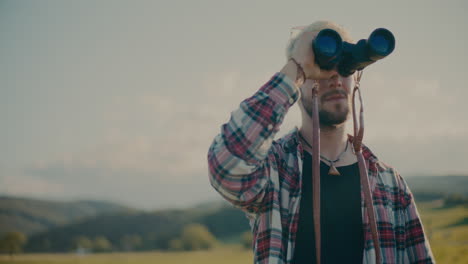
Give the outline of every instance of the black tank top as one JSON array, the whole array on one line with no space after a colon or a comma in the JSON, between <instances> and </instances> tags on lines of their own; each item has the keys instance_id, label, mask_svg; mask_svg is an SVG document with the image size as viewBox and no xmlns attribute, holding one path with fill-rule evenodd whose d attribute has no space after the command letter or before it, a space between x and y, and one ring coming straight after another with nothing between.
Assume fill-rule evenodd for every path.
<instances>
[{"instance_id":1,"label":"black tank top","mask_svg":"<svg viewBox=\"0 0 468 264\"><path fill-rule=\"evenodd\" d=\"M328 175L329 166L322 162L320 163L321 185L321 238L322 242L321 255L321 264L349 263L362 263L363 259L364 240L361 210L361 198L358 162L350 165L337 168L341 175L340 176ZM312 181L312 157L308 152L304 151L304 157L302 183L302 191L298 227L296 238L293 260L292 264L309 264L316 263L312 196L313 198Z\"/></svg>"}]
</instances>

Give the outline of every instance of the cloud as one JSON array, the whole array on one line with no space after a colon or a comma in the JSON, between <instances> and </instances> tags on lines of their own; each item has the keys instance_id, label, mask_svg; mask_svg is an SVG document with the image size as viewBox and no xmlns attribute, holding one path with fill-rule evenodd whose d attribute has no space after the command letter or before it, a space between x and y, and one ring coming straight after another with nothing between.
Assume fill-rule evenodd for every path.
<instances>
[{"instance_id":1,"label":"cloud","mask_svg":"<svg viewBox=\"0 0 468 264\"><path fill-rule=\"evenodd\" d=\"M271 77L268 73L255 75L233 70L228 70L201 76L200 81L192 86L190 91L179 89L164 94L153 91L147 91L127 96L114 96L104 112L97 114L105 125L105 131L93 139L94 144L85 145L78 149L72 149L52 157L46 157L26 166L20 173L21 177L3 177L2 181L9 186L10 192L44 195L51 194L69 197L84 197L114 200L145 208L156 208L174 206L185 206L208 199L220 198L208 183L206 155L208 148L223 123L227 122L231 111L237 108L240 102L251 95ZM442 90L438 81L417 79L395 80L381 74L371 74L362 83L365 106L366 131L365 142L385 161L396 166L404 175L420 173L429 174L464 172L468 167L456 163L465 155L468 143L464 136L467 128L463 122L457 122L463 115L452 108L462 100ZM300 113L296 103L289 111L278 135L282 136L295 126L300 126ZM27 183L33 183L30 188L25 187Z\"/></svg>"},{"instance_id":2,"label":"cloud","mask_svg":"<svg viewBox=\"0 0 468 264\"><path fill-rule=\"evenodd\" d=\"M364 140L369 145L374 147L379 157L395 166L406 175L412 175L429 174L433 175L462 174L468 172L468 165L460 159L467 156L468 142L467 136L468 130L465 114L459 110L464 103L465 96L459 93L452 87L444 87L438 79L429 77L403 78L395 78L378 73L363 76L362 89L365 110L365 124L366 128Z\"/></svg>"},{"instance_id":3,"label":"cloud","mask_svg":"<svg viewBox=\"0 0 468 264\"><path fill-rule=\"evenodd\" d=\"M377 73L369 76L362 85L365 108L365 114L366 124L369 129L367 133L368 138L376 139L382 138L429 140L434 138L447 137L454 137L467 134L468 128L467 123L461 121L465 119L463 112L458 110L458 106L463 104L464 96L458 96L448 87L441 87L440 82L436 79L399 79Z\"/></svg>"},{"instance_id":4,"label":"cloud","mask_svg":"<svg viewBox=\"0 0 468 264\"><path fill-rule=\"evenodd\" d=\"M0 192L7 194L14 195L37 196L61 196L65 194L65 189L62 184L46 181L37 177L11 173L6 173L4 170L2 173L2 177L0 177Z\"/></svg>"},{"instance_id":5,"label":"cloud","mask_svg":"<svg viewBox=\"0 0 468 264\"><path fill-rule=\"evenodd\" d=\"M239 86L240 74L234 70L212 75L216 78L204 79L198 87L198 92L186 98L182 89L165 95L154 92L146 92L123 97L114 96L105 112L96 114L103 116L107 131L94 139L95 144L84 145L80 149L69 150L53 157L37 160L23 169L24 179L33 179L45 186L61 186L62 195L106 198L119 201L130 201L131 204L147 208L174 205L185 205L217 197L208 180L207 171L207 152L213 138L219 131L221 124L228 120L230 112L240 103L241 99L231 97L235 88Z\"/></svg>"},{"instance_id":6,"label":"cloud","mask_svg":"<svg viewBox=\"0 0 468 264\"><path fill-rule=\"evenodd\" d=\"M388 138L373 142L371 147L376 151L378 157L384 161L389 163L397 168L404 176L423 175L433 175L437 176L452 175L465 175L468 170L468 166L465 161L467 156L468 140L465 136L436 137L428 139L420 138L416 136L413 138L399 140Z\"/></svg>"}]
</instances>

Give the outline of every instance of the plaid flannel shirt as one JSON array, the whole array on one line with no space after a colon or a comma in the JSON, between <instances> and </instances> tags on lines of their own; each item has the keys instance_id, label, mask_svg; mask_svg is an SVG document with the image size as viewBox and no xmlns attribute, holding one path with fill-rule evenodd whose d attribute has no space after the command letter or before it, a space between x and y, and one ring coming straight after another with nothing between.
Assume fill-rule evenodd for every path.
<instances>
[{"instance_id":1,"label":"plaid flannel shirt","mask_svg":"<svg viewBox=\"0 0 468 264\"><path fill-rule=\"evenodd\" d=\"M273 140L290 106L294 104L298 98L299 92L294 83L282 73L277 73L251 97L243 101L238 109L233 112L229 121L221 127L221 133L216 136L208 152L209 176L211 185L227 200L244 211L249 219L253 235L254 263L272 263L279 264L292 262L298 225L301 193L301 182L303 155L303 148L298 138L297 128L278 140ZM371 187L382 254L382 263L435 263L433 256L427 239L411 192L406 183L396 170L380 161L367 147L363 146L363 154L365 158ZM361 190L361 203L365 242L363 255L364 263L375 263L375 252L367 212Z\"/></svg>"}]
</instances>

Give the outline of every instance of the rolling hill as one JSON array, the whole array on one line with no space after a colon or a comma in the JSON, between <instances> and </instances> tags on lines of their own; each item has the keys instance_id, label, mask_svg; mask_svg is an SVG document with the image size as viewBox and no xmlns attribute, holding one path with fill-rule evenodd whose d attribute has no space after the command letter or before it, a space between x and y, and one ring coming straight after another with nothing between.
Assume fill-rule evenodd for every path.
<instances>
[{"instance_id":1,"label":"rolling hill","mask_svg":"<svg viewBox=\"0 0 468 264\"><path fill-rule=\"evenodd\" d=\"M413 176L411 177L406 177L405 179L413 192L414 193L429 193L452 194L460 194L468 197L468 176Z\"/></svg>"},{"instance_id":2,"label":"rolling hill","mask_svg":"<svg viewBox=\"0 0 468 264\"><path fill-rule=\"evenodd\" d=\"M194 208L190 209L166 210L151 212L144 212L140 211L103 214L61 227L57 227L41 233L36 234L30 237L25 249L28 252L67 252L74 248L75 241L80 238L94 239L98 237L102 237L109 241L113 249L118 250L122 250L122 241L127 237L136 237L142 243L135 249L140 250L168 249L170 240L179 236L185 225L197 223L206 226L211 233L219 239L236 237L241 233L249 230L248 221L243 212L238 209L227 205L215 209L209 208L204 209Z\"/></svg>"},{"instance_id":3,"label":"rolling hill","mask_svg":"<svg viewBox=\"0 0 468 264\"><path fill-rule=\"evenodd\" d=\"M122 240L126 237L136 237L141 241L140 246L135 250L165 249L169 247L168 241L172 238L179 236L181 231L187 224L198 223L204 225L217 238L224 241L228 241L238 237L241 233L249 230L248 223L244 213L220 200L201 204L193 208L185 209L162 210L151 212L128 208L114 203L93 201L57 202L20 198L5 197L0 197L0 233L15 230L28 234L29 240L25 249L29 252L65 252L70 250L79 236L93 239L104 237L112 244L115 250L121 250ZM442 176L436 177L416 176L405 178L413 192L417 203L435 200L446 201L448 196L455 194L463 196L462 203L466 203L468 195L468 176ZM466 218L462 217L452 224L466 226Z\"/></svg>"},{"instance_id":4,"label":"rolling hill","mask_svg":"<svg viewBox=\"0 0 468 264\"><path fill-rule=\"evenodd\" d=\"M23 198L0 196L0 235L10 231L19 231L29 235L52 228L65 225L73 222L103 213L123 211L134 210L114 203L98 201L85 201L65 202L51 201Z\"/></svg>"}]
</instances>

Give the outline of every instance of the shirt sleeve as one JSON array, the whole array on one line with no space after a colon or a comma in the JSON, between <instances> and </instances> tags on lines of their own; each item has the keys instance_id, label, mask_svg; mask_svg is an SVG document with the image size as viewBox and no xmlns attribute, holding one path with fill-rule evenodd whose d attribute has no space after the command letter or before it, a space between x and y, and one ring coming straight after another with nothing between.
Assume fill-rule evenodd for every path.
<instances>
[{"instance_id":1,"label":"shirt sleeve","mask_svg":"<svg viewBox=\"0 0 468 264\"><path fill-rule=\"evenodd\" d=\"M405 225L405 250L410 263L415 264L424 264L435 263L429 242L425 234L422 222L414 200L413 195L406 182L402 177L398 175L400 180L401 200L404 209L403 212L403 217Z\"/></svg>"},{"instance_id":2,"label":"shirt sleeve","mask_svg":"<svg viewBox=\"0 0 468 264\"><path fill-rule=\"evenodd\" d=\"M248 212L258 212L265 208L271 200L272 191L269 183L270 169L268 162L268 155L272 147L273 140L288 110L297 100L299 92L296 86L288 77L281 73L277 73L252 96L242 101L238 109L232 112L229 121L221 126L221 132L216 136L211 145L208 152L209 177L211 185L228 201Z\"/></svg>"}]
</instances>

